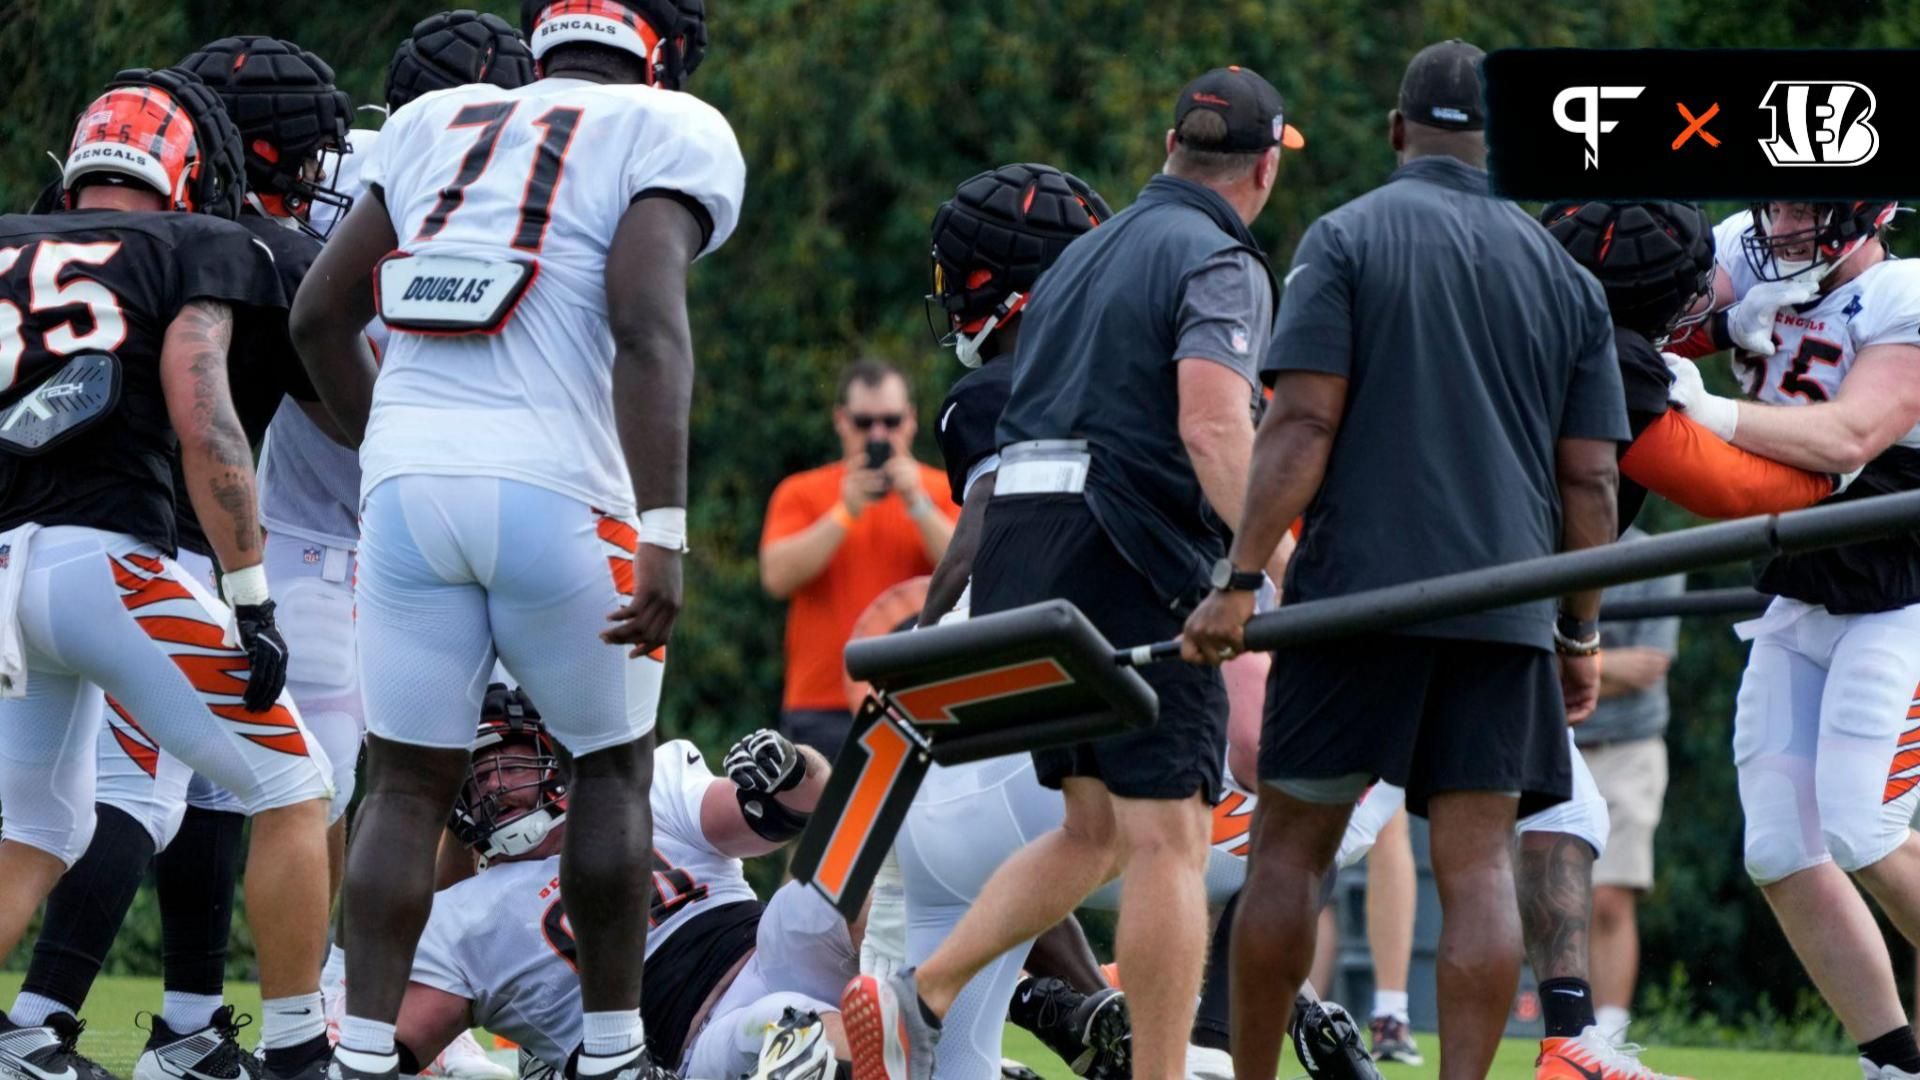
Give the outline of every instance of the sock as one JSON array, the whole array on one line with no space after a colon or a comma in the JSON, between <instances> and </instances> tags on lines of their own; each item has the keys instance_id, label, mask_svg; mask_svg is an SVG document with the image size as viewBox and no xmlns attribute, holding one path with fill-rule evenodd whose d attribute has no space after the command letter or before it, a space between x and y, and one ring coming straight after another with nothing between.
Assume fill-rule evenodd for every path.
<instances>
[{"instance_id":1,"label":"sock","mask_svg":"<svg viewBox=\"0 0 1920 1080\"><path fill-rule=\"evenodd\" d=\"M1920 1045L1916 1045L1914 1029L1904 1024L1877 1038L1859 1045L1860 1056L1864 1057L1877 1066L1891 1067L1912 1073L1920 1073Z\"/></svg>"},{"instance_id":2,"label":"sock","mask_svg":"<svg viewBox=\"0 0 1920 1080\"><path fill-rule=\"evenodd\" d=\"M1590 987L1585 980L1569 978L1548 979L1538 986L1545 1024L1545 1037L1577 1037L1584 1029L1595 1024L1595 1015Z\"/></svg>"},{"instance_id":3,"label":"sock","mask_svg":"<svg viewBox=\"0 0 1920 1080\"><path fill-rule=\"evenodd\" d=\"M378 1058L392 1057L394 1053L395 1025L356 1017L349 1015L342 1020L339 1047L343 1049ZM352 1066L363 1071L382 1071L384 1065L370 1069L356 1064Z\"/></svg>"},{"instance_id":4,"label":"sock","mask_svg":"<svg viewBox=\"0 0 1920 1080\"><path fill-rule=\"evenodd\" d=\"M162 962L165 987L200 995L221 995L230 938L235 889L243 853L244 818L241 814L188 807L174 840L154 859L155 884L162 925Z\"/></svg>"},{"instance_id":5,"label":"sock","mask_svg":"<svg viewBox=\"0 0 1920 1080\"><path fill-rule=\"evenodd\" d=\"M260 1045L267 1050L296 1047L314 1038L325 1034L324 1012L321 994L316 991L305 995L262 1000L263 1014Z\"/></svg>"},{"instance_id":6,"label":"sock","mask_svg":"<svg viewBox=\"0 0 1920 1080\"><path fill-rule=\"evenodd\" d=\"M1410 1022L1409 1011L1409 993L1405 990L1385 990L1375 989L1372 1018L1390 1017L1404 1023Z\"/></svg>"},{"instance_id":7,"label":"sock","mask_svg":"<svg viewBox=\"0 0 1920 1080\"><path fill-rule=\"evenodd\" d=\"M36 994L22 991L16 998L13 1007L6 1013L13 1023L23 1027L33 1027L43 1025L47 1017L55 1013L76 1013L76 1007Z\"/></svg>"},{"instance_id":8,"label":"sock","mask_svg":"<svg viewBox=\"0 0 1920 1080\"><path fill-rule=\"evenodd\" d=\"M330 946L326 960L323 966L321 980L323 984L331 982L343 982L346 969L346 955L344 950L338 943Z\"/></svg>"},{"instance_id":9,"label":"sock","mask_svg":"<svg viewBox=\"0 0 1920 1080\"><path fill-rule=\"evenodd\" d=\"M1224 1051L1230 1048L1229 986L1231 967L1231 932L1240 893L1236 892L1223 909L1211 936L1200 998L1188 1039L1193 1045Z\"/></svg>"},{"instance_id":10,"label":"sock","mask_svg":"<svg viewBox=\"0 0 1920 1080\"><path fill-rule=\"evenodd\" d=\"M23 998L32 997L63 1003L56 1011L75 1013L87 997L153 859L154 842L144 826L126 812L105 803L96 804L96 831L84 855L62 876L47 898L44 922L33 947L30 964L20 987Z\"/></svg>"},{"instance_id":11,"label":"sock","mask_svg":"<svg viewBox=\"0 0 1920 1080\"><path fill-rule=\"evenodd\" d=\"M623 1054L643 1044L645 1040L644 1023L637 1009L583 1013L583 1054L598 1057L605 1057Z\"/></svg>"},{"instance_id":12,"label":"sock","mask_svg":"<svg viewBox=\"0 0 1920 1080\"><path fill-rule=\"evenodd\" d=\"M1630 1023L1630 1010L1616 1006L1600 1006L1595 1010L1596 1024L1602 1034L1612 1041L1618 1042L1622 1040Z\"/></svg>"},{"instance_id":13,"label":"sock","mask_svg":"<svg viewBox=\"0 0 1920 1080\"><path fill-rule=\"evenodd\" d=\"M163 994L161 1018L173 1032L182 1035L201 1030L210 1025L214 1012L224 1004L223 994L201 994L167 990Z\"/></svg>"}]
</instances>

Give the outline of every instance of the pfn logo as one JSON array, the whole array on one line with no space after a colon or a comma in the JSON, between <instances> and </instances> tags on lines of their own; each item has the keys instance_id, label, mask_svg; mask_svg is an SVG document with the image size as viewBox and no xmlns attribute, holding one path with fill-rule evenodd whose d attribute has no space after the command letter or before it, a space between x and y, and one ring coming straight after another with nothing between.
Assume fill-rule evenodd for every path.
<instances>
[{"instance_id":1,"label":"pfn logo","mask_svg":"<svg viewBox=\"0 0 1920 1080\"><path fill-rule=\"evenodd\" d=\"M1615 129L1620 121L1600 119L1600 102L1605 99L1635 99L1645 90L1643 86L1588 86L1584 87L1570 87L1560 92L1553 104L1554 119L1561 129L1583 137L1587 145L1584 158L1584 169L1598 168L1598 153L1600 136ZM1582 115L1577 118L1570 115L1570 105L1577 101L1583 103Z\"/></svg>"},{"instance_id":2,"label":"pfn logo","mask_svg":"<svg viewBox=\"0 0 1920 1080\"><path fill-rule=\"evenodd\" d=\"M1846 81L1774 81L1759 105L1770 115L1772 134L1759 142L1770 163L1777 167L1810 166L1852 166L1864 164L1874 157L1878 148L1878 132L1868 121L1876 110L1873 92L1861 83Z\"/></svg>"}]
</instances>

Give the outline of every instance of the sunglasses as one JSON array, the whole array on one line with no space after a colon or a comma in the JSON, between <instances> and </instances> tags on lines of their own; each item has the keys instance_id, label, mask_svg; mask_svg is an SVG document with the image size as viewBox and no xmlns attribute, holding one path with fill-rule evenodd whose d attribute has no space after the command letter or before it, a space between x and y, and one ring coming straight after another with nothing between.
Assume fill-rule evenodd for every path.
<instances>
[{"instance_id":1,"label":"sunglasses","mask_svg":"<svg viewBox=\"0 0 1920 1080\"><path fill-rule=\"evenodd\" d=\"M860 414L852 414L849 418L851 423L862 432L867 431L879 424L889 430L897 430L904 422L906 416L902 413L889 413L880 415Z\"/></svg>"}]
</instances>

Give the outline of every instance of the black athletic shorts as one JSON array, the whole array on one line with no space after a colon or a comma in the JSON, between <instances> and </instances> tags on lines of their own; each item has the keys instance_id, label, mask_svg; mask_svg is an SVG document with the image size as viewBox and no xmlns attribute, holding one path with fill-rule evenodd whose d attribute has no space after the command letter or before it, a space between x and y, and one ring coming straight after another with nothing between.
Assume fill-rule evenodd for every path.
<instances>
[{"instance_id":1,"label":"black athletic shorts","mask_svg":"<svg viewBox=\"0 0 1920 1080\"><path fill-rule=\"evenodd\" d=\"M1361 772L1407 789L1407 809L1424 817L1431 795L1457 791L1517 791L1522 817L1567 800L1571 793L1571 768L1564 706L1555 657L1545 650L1506 643L1380 634L1276 651L1269 677L1258 762L1261 782L1337 778Z\"/></svg>"},{"instance_id":2,"label":"black athletic shorts","mask_svg":"<svg viewBox=\"0 0 1920 1080\"><path fill-rule=\"evenodd\" d=\"M1184 619L1158 600L1148 581L1123 558L1078 495L1025 495L994 498L988 509L973 572L971 614L983 615L1056 598L1072 601L1113 646L1122 647L1170 639L1180 632ZM1228 707L1224 684L1217 670L1173 662L1139 669L1160 700L1156 726L1094 742L1034 752L1036 774L1042 785L1057 789L1066 776L1099 778L1114 796L1176 800L1202 794L1210 803L1218 801L1224 760Z\"/></svg>"},{"instance_id":3,"label":"black athletic shorts","mask_svg":"<svg viewBox=\"0 0 1920 1080\"><path fill-rule=\"evenodd\" d=\"M836 761L852 723L852 714L844 710L786 710L780 714L780 729L793 743L812 747L830 762Z\"/></svg>"}]
</instances>

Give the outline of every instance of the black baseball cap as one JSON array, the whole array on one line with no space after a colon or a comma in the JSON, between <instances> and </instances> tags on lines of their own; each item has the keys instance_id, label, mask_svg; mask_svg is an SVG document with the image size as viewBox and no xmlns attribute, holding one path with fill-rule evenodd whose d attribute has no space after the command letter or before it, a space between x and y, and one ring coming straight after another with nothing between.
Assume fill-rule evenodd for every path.
<instances>
[{"instance_id":1,"label":"black baseball cap","mask_svg":"<svg viewBox=\"0 0 1920 1080\"><path fill-rule=\"evenodd\" d=\"M1479 68L1485 54L1480 48L1460 39L1451 39L1425 47L1411 60L1404 74L1399 93L1399 109L1406 120L1426 126L1457 131L1476 131L1485 129L1483 99Z\"/></svg>"},{"instance_id":2,"label":"black baseball cap","mask_svg":"<svg viewBox=\"0 0 1920 1080\"><path fill-rule=\"evenodd\" d=\"M1303 149L1305 141L1301 133L1284 121L1284 104L1278 91L1264 78L1249 68L1230 66L1212 70L1193 80L1180 93L1174 113L1175 130L1194 109L1205 109L1221 115L1227 124L1227 136L1220 142L1197 145L1196 149L1231 152L1259 152L1277 144L1291 150Z\"/></svg>"}]
</instances>

